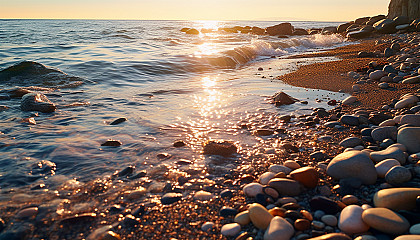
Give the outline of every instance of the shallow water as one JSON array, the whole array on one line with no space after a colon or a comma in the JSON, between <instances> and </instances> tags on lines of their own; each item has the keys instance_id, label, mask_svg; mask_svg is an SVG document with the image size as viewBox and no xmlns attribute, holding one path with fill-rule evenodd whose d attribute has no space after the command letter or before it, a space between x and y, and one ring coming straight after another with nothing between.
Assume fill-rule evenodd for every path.
<instances>
[{"instance_id":1,"label":"shallow water","mask_svg":"<svg viewBox=\"0 0 420 240\"><path fill-rule=\"evenodd\" d=\"M179 31L182 27L211 28L226 26L247 25L264 27L276 24L276 22L201 22L179 21L118 21L52 20L2 20L0 26L0 69L4 69L22 61L33 61L62 71L70 76L76 76L84 84L67 88L62 85L45 93L59 108L52 114L23 112L19 108L20 99L0 100L0 105L9 106L8 110L0 112L0 186L4 192L14 189L25 189L42 183L53 189L73 178L83 182L108 175L131 164L138 170L151 170L162 164L173 166L178 159L187 159L193 161L191 168L203 169L204 175L207 159L201 153L203 143L210 139L232 140L240 146L243 153L260 140L237 126L244 122L258 122L260 116L268 114L277 115L305 113L312 107L327 107L326 98L342 99L345 95L331 92L291 87L273 78L295 70L299 66L316 61L330 61L332 58L306 59L285 59L286 56L348 44L342 37L321 35L283 39L245 34L213 33L190 36ZM265 99L281 89L297 99L309 101L308 105L298 104L276 108ZM0 88L36 85L29 78L16 84L16 79L0 80ZM294 27L315 27L337 25L337 23L293 22ZM123 145L117 148L99 146L108 139L120 140ZM177 149L171 146L178 139L185 140L187 147ZM126 117L129 121L113 126L108 124L118 117ZM166 151L173 156L166 160L160 160L155 155ZM34 117L36 125L28 124L24 119ZM265 70L258 71L259 66Z\"/></svg>"}]
</instances>

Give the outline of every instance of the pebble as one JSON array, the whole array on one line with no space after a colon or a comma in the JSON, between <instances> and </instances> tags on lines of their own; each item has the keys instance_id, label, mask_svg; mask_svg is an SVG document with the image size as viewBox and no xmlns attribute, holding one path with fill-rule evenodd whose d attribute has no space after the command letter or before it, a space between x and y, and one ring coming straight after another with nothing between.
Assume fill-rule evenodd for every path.
<instances>
[{"instance_id":1,"label":"pebble","mask_svg":"<svg viewBox=\"0 0 420 240\"><path fill-rule=\"evenodd\" d=\"M403 128L398 131L397 142L403 144L407 149L407 151L411 153L415 153L420 152L420 127L406 127L404 128Z\"/></svg>"},{"instance_id":2,"label":"pebble","mask_svg":"<svg viewBox=\"0 0 420 240\"><path fill-rule=\"evenodd\" d=\"M275 207L271 209L270 208L269 212L272 216L276 216L285 217L285 214L287 210L283 208Z\"/></svg>"},{"instance_id":3,"label":"pebble","mask_svg":"<svg viewBox=\"0 0 420 240\"><path fill-rule=\"evenodd\" d=\"M409 229L410 225L407 219L389 209L385 208L371 208L364 211L362 215L363 221L371 227L382 232L390 234L397 235L405 233Z\"/></svg>"},{"instance_id":4,"label":"pebble","mask_svg":"<svg viewBox=\"0 0 420 240\"><path fill-rule=\"evenodd\" d=\"M269 167L269 171L276 173L282 172L286 174L286 175L290 173L293 170L285 166L281 165L274 164L276 165L272 165Z\"/></svg>"},{"instance_id":5,"label":"pebble","mask_svg":"<svg viewBox=\"0 0 420 240\"><path fill-rule=\"evenodd\" d=\"M357 237L353 240L378 240L377 238L371 235L362 235Z\"/></svg>"},{"instance_id":6,"label":"pebble","mask_svg":"<svg viewBox=\"0 0 420 240\"><path fill-rule=\"evenodd\" d=\"M385 177L385 175L392 167L397 166L401 166L400 162L398 160L394 159L384 159L386 160L381 161L375 165L376 171L378 175L378 177L383 178Z\"/></svg>"},{"instance_id":7,"label":"pebble","mask_svg":"<svg viewBox=\"0 0 420 240\"><path fill-rule=\"evenodd\" d=\"M402 166L394 166L386 173L385 178L386 182L392 185L397 186L402 184L411 180L412 176L410 170Z\"/></svg>"},{"instance_id":8,"label":"pebble","mask_svg":"<svg viewBox=\"0 0 420 240\"><path fill-rule=\"evenodd\" d=\"M283 165L288 168L292 170L293 170L297 169L301 167L296 161L290 160L286 160L288 161L285 161Z\"/></svg>"},{"instance_id":9,"label":"pebble","mask_svg":"<svg viewBox=\"0 0 420 240\"><path fill-rule=\"evenodd\" d=\"M415 235L420 235L420 224L416 224L412 226L411 226L409 230L409 233Z\"/></svg>"},{"instance_id":10,"label":"pebble","mask_svg":"<svg viewBox=\"0 0 420 240\"><path fill-rule=\"evenodd\" d=\"M271 180L270 180L268 184L268 186L269 186L275 189L280 195L291 196L296 196L300 194L302 189L301 188L299 182L296 181L291 179L281 178L275 178Z\"/></svg>"},{"instance_id":11,"label":"pebble","mask_svg":"<svg viewBox=\"0 0 420 240\"><path fill-rule=\"evenodd\" d=\"M206 222L202 224L201 229L202 231L206 232L210 230L214 227L215 224L212 222Z\"/></svg>"},{"instance_id":12,"label":"pebble","mask_svg":"<svg viewBox=\"0 0 420 240\"><path fill-rule=\"evenodd\" d=\"M185 142L181 140L178 140L174 142L173 145L173 146L177 148L182 147L186 145Z\"/></svg>"},{"instance_id":13,"label":"pebble","mask_svg":"<svg viewBox=\"0 0 420 240\"><path fill-rule=\"evenodd\" d=\"M348 151L340 154L333 158L331 162L328 165L327 170L327 174L332 177L336 179L351 178L357 178L361 180L365 184L373 184L376 182L377 176L376 170L374 165L369 157L365 154L359 151Z\"/></svg>"},{"instance_id":14,"label":"pebble","mask_svg":"<svg viewBox=\"0 0 420 240\"><path fill-rule=\"evenodd\" d=\"M268 211L265 207L257 203L253 203L252 205L251 203L248 209L250 219L254 226L258 228L263 230L267 229L268 226L273 217Z\"/></svg>"},{"instance_id":15,"label":"pebble","mask_svg":"<svg viewBox=\"0 0 420 240\"><path fill-rule=\"evenodd\" d=\"M295 231L293 227L288 221L281 217L275 216L277 217L272 218L272 219L264 235L264 240L290 240L290 238L294 235Z\"/></svg>"},{"instance_id":16,"label":"pebble","mask_svg":"<svg viewBox=\"0 0 420 240\"><path fill-rule=\"evenodd\" d=\"M403 235L399 236L393 240L420 240L420 235Z\"/></svg>"},{"instance_id":17,"label":"pebble","mask_svg":"<svg viewBox=\"0 0 420 240\"><path fill-rule=\"evenodd\" d=\"M147 189L143 187L138 187L137 189L132 191L128 194L127 199L131 200L135 200L140 198L144 196L147 192Z\"/></svg>"},{"instance_id":18,"label":"pebble","mask_svg":"<svg viewBox=\"0 0 420 240\"><path fill-rule=\"evenodd\" d=\"M296 230L303 231L308 230L311 226L311 222L309 220L305 219L298 219L294 222L294 226Z\"/></svg>"},{"instance_id":19,"label":"pebble","mask_svg":"<svg viewBox=\"0 0 420 240\"><path fill-rule=\"evenodd\" d=\"M349 137L345 139L340 142L339 145L346 148L350 148L355 147L359 145L363 145L363 143L362 139L361 139L357 137Z\"/></svg>"},{"instance_id":20,"label":"pebble","mask_svg":"<svg viewBox=\"0 0 420 240\"><path fill-rule=\"evenodd\" d=\"M118 140L114 140L110 139L105 142L100 145L103 146L108 146L117 147L122 145L122 143Z\"/></svg>"},{"instance_id":21,"label":"pebble","mask_svg":"<svg viewBox=\"0 0 420 240\"><path fill-rule=\"evenodd\" d=\"M405 80L402 81L403 84L411 84L420 83L420 76L413 76L415 77L410 77L405 79Z\"/></svg>"},{"instance_id":22,"label":"pebble","mask_svg":"<svg viewBox=\"0 0 420 240\"><path fill-rule=\"evenodd\" d=\"M351 238L345 234L341 233L331 233L327 234L320 236L308 239L309 240L352 240L352 238Z\"/></svg>"},{"instance_id":23,"label":"pebble","mask_svg":"<svg viewBox=\"0 0 420 240\"><path fill-rule=\"evenodd\" d=\"M396 140L397 138L397 128L394 126L387 126L383 127L379 127L372 130L371 135L373 139L373 140L381 142L382 141L385 139L391 139Z\"/></svg>"},{"instance_id":24,"label":"pebble","mask_svg":"<svg viewBox=\"0 0 420 240\"><path fill-rule=\"evenodd\" d=\"M375 70L375 71L369 74L369 78L372 80L376 81L381 79L382 77L387 75L387 72L380 70Z\"/></svg>"},{"instance_id":25,"label":"pebble","mask_svg":"<svg viewBox=\"0 0 420 240\"><path fill-rule=\"evenodd\" d=\"M244 192L246 196L250 197L254 197L258 194L263 193L263 186L261 184L257 183L251 183L244 186L243 191Z\"/></svg>"},{"instance_id":26,"label":"pebble","mask_svg":"<svg viewBox=\"0 0 420 240\"><path fill-rule=\"evenodd\" d=\"M38 213L38 207L28 207L30 208L26 208L19 211L15 216L15 217L20 219L25 218L29 218L37 215Z\"/></svg>"},{"instance_id":27,"label":"pebble","mask_svg":"<svg viewBox=\"0 0 420 240\"><path fill-rule=\"evenodd\" d=\"M201 190L201 191L196 192L194 195L194 199L202 201L206 201L210 200L215 197L214 196L212 193L204 191Z\"/></svg>"},{"instance_id":28,"label":"pebble","mask_svg":"<svg viewBox=\"0 0 420 240\"><path fill-rule=\"evenodd\" d=\"M316 196L312 198L309 203L312 210L321 210L325 215L325 213L330 214L334 214L338 213L341 209L340 208L336 202L326 197L322 196ZM319 216L315 215L315 218L320 219L317 217ZM317 213L316 211L315 214Z\"/></svg>"},{"instance_id":29,"label":"pebble","mask_svg":"<svg viewBox=\"0 0 420 240\"><path fill-rule=\"evenodd\" d=\"M357 101L358 101L357 97L353 96L350 96L348 97L342 101L342 104L345 105L350 105L356 102Z\"/></svg>"},{"instance_id":30,"label":"pebble","mask_svg":"<svg viewBox=\"0 0 420 240\"><path fill-rule=\"evenodd\" d=\"M316 221L312 221L311 225L312 225L314 229L321 230L325 228L325 224L322 222L318 221L314 220Z\"/></svg>"},{"instance_id":31,"label":"pebble","mask_svg":"<svg viewBox=\"0 0 420 240\"><path fill-rule=\"evenodd\" d=\"M408 124L411 126L418 127L420 127L420 115L418 114L406 114L401 117L400 122L401 125Z\"/></svg>"},{"instance_id":32,"label":"pebble","mask_svg":"<svg viewBox=\"0 0 420 240\"><path fill-rule=\"evenodd\" d=\"M337 225L338 221L338 219L333 215L325 215L321 217L321 221L327 225L330 226L335 227Z\"/></svg>"},{"instance_id":33,"label":"pebble","mask_svg":"<svg viewBox=\"0 0 420 240\"><path fill-rule=\"evenodd\" d=\"M406 160L406 154L397 147L389 147L386 149L381 151L371 152L370 154L370 158L377 163L382 161L386 159L395 159L401 163L399 164L405 164Z\"/></svg>"},{"instance_id":34,"label":"pebble","mask_svg":"<svg viewBox=\"0 0 420 240\"><path fill-rule=\"evenodd\" d=\"M116 125L124 122L127 121L127 118L124 117L116 119L109 124L110 125Z\"/></svg>"},{"instance_id":35,"label":"pebble","mask_svg":"<svg viewBox=\"0 0 420 240\"><path fill-rule=\"evenodd\" d=\"M340 119L339 121L343 124L353 126L358 126L359 124L359 117L350 115L343 115Z\"/></svg>"},{"instance_id":36,"label":"pebble","mask_svg":"<svg viewBox=\"0 0 420 240\"><path fill-rule=\"evenodd\" d=\"M345 195L341 200L344 204L349 205L350 205L358 203L359 199L355 196L353 195Z\"/></svg>"},{"instance_id":37,"label":"pebble","mask_svg":"<svg viewBox=\"0 0 420 240\"><path fill-rule=\"evenodd\" d=\"M242 212L241 212L236 215L234 219L234 222L238 223L244 226L249 224L251 220L249 215L249 211L247 210Z\"/></svg>"},{"instance_id":38,"label":"pebble","mask_svg":"<svg viewBox=\"0 0 420 240\"><path fill-rule=\"evenodd\" d=\"M241 228L240 224L236 223L229 223L231 224L226 224L222 226L221 230L221 234L224 236L229 236L233 237L237 235L238 235L241 230Z\"/></svg>"},{"instance_id":39,"label":"pebble","mask_svg":"<svg viewBox=\"0 0 420 240\"><path fill-rule=\"evenodd\" d=\"M262 174L261 174L259 178L259 182L263 185L267 185L270 180L273 179L276 174L272 172L266 172Z\"/></svg>"},{"instance_id":40,"label":"pebble","mask_svg":"<svg viewBox=\"0 0 420 240\"><path fill-rule=\"evenodd\" d=\"M388 189L379 190L379 191L375 193L373 200L375 207L387 208L391 209L395 211L404 210L412 210L416 208L416 199L420 194L420 188L390 188Z\"/></svg>"},{"instance_id":41,"label":"pebble","mask_svg":"<svg viewBox=\"0 0 420 240\"><path fill-rule=\"evenodd\" d=\"M55 104L50 101L44 94L38 93L27 93L29 94L25 94L22 98L21 104L20 106L23 111L37 111L45 113L55 112L56 108Z\"/></svg>"},{"instance_id":42,"label":"pebble","mask_svg":"<svg viewBox=\"0 0 420 240\"><path fill-rule=\"evenodd\" d=\"M369 229L369 225L366 224L362 219L362 214L364 211L360 206L354 205L349 205L342 210L340 215L339 220L338 226L340 230L346 233L351 234L361 233L365 232Z\"/></svg>"},{"instance_id":43,"label":"pebble","mask_svg":"<svg viewBox=\"0 0 420 240\"><path fill-rule=\"evenodd\" d=\"M294 170L290 174L290 176L295 180L303 184L305 187L310 188L315 188L318 184L319 179L318 174L318 173L315 168L311 167L305 167Z\"/></svg>"},{"instance_id":44,"label":"pebble","mask_svg":"<svg viewBox=\"0 0 420 240\"><path fill-rule=\"evenodd\" d=\"M204 144L203 150L203 154L206 155L217 155L224 156L226 157L231 155L237 153L237 148L232 142L228 141L221 140L219 141L209 141Z\"/></svg>"},{"instance_id":45,"label":"pebble","mask_svg":"<svg viewBox=\"0 0 420 240\"><path fill-rule=\"evenodd\" d=\"M166 193L166 194L162 196L161 201L162 204L164 205L168 205L176 202L180 200L181 200L182 196L182 194L178 193Z\"/></svg>"},{"instance_id":46,"label":"pebble","mask_svg":"<svg viewBox=\"0 0 420 240\"><path fill-rule=\"evenodd\" d=\"M229 207L224 206L224 208L223 206L219 213L220 215L221 216L226 218L227 217L233 216L237 215L238 211L237 209Z\"/></svg>"},{"instance_id":47,"label":"pebble","mask_svg":"<svg viewBox=\"0 0 420 240\"><path fill-rule=\"evenodd\" d=\"M382 89L386 89L389 88L389 84L386 82L381 82L383 83L379 83L378 86L378 87Z\"/></svg>"},{"instance_id":48,"label":"pebble","mask_svg":"<svg viewBox=\"0 0 420 240\"><path fill-rule=\"evenodd\" d=\"M401 109L411 107L415 105L419 100L416 96L411 95L411 96L404 97L395 104L394 108L397 109Z\"/></svg>"}]
</instances>

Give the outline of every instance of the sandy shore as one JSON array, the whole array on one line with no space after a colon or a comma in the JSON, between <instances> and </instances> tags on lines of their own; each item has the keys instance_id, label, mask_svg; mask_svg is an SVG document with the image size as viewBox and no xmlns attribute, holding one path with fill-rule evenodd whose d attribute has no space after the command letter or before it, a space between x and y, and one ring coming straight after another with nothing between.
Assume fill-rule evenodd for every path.
<instances>
[{"instance_id":1,"label":"sandy shore","mask_svg":"<svg viewBox=\"0 0 420 240\"><path fill-rule=\"evenodd\" d=\"M358 53L362 51L382 53L384 49L390 46L390 43L386 43L375 45L376 41L382 39L378 38L364 40L354 45L350 45L323 52L293 56L295 58L328 57L335 57L340 58L340 60L329 62L318 63L302 66L295 72L278 77L278 79L283 81L288 84L295 86L316 89L322 89L337 92L341 90L347 93L352 93L352 87L357 81L347 76L348 72L367 67L369 62L374 61L380 64L387 64L387 59L382 57L370 58L358 58ZM372 108L376 109L384 104L389 102L393 99L397 99L406 93L415 92L418 87L416 85L400 84L391 83L389 89L379 89L376 83L361 85L362 92L355 94L358 98L361 106ZM371 96L374 92L374 97ZM388 38L387 36L382 38Z\"/></svg>"}]
</instances>

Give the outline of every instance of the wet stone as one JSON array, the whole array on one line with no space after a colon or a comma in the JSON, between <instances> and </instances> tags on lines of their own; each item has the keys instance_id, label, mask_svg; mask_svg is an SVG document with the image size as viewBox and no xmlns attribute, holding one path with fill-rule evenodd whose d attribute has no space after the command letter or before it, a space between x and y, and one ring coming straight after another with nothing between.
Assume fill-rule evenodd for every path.
<instances>
[{"instance_id":1,"label":"wet stone","mask_svg":"<svg viewBox=\"0 0 420 240\"><path fill-rule=\"evenodd\" d=\"M117 125L126 121L127 121L127 118L123 117L116 119L109 124L110 125Z\"/></svg>"},{"instance_id":2,"label":"wet stone","mask_svg":"<svg viewBox=\"0 0 420 240\"><path fill-rule=\"evenodd\" d=\"M214 227L215 224L212 222L206 222L201 226L201 230L205 232L209 231L210 230Z\"/></svg>"},{"instance_id":3,"label":"wet stone","mask_svg":"<svg viewBox=\"0 0 420 240\"><path fill-rule=\"evenodd\" d=\"M60 221L60 224L64 225L69 224L75 224L79 223L90 222L94 220L97 216L96 213L84 213L82 214L77 214L73 216L67 217L65 218Z\"/></svg>"},{"instance_id":4,"label":"wet stone","mask_svg":"<svg viewBox=\"0 0 420 240\"><path fill-rule=\"evenodd\" d=\"M229 199L233 197L233 192L231 190L227 189L223 190L220 194L220 195L222 198L226 198Z\"/></svg>"},{"instance_id":5,"label":"wet stone","mask_svg":"<svg viewBox=\"0 0 420 240\"><path fill-rule=\"evenodd\" d=\"M238 212L235 208L228 207L224 206L220 211L220 216L225 217L235 216Z\"/></svg>"},{"instance_id":6,"label":"wet stone","mask_svg":"<svg viewBox=\"0 0 420 240\"><path fill-rule=\"evenodd\" d=\"M182 196L182 194L176 193L166 193L166 194L162 196L161 201L162 204L167 205L174 203L180 200L181 200Z\"/></svg>"},{"instance_id":7,"label":"wet stone","mask_svg":"<svg viewBox=\"0 0 420 240\"><path fill-rule=\"evenodd\" d=\"M173 143L173 146L177 148L182 147L186 145L184 141L180 140L176 141Z\"/></svg>"},{"instance_id":8,"label":"wet stone","mask_svg":"<svg viewBox=\"0 0 420 240\"><path fill-rule=\"evenodd\" d=\"M328 214L334 214L338 213L341 209L340 208L336 202L328 198L321 196L316 196L311 199L309 203L313 211L318 210L320 210Z\"/></svg>"},{"instance_id":9,"label":"wet stone","mask_svg":"<svg viewBox=\"0 0 420 240\"><path fill-rule=\"evenodd\" d=\"M108 146L117 147L122 145L122 143L118 140L114 140L110 139L105 142L100 145L103 146Z\"/></svg>"},{"instance_id":10,"label":"wet stone","mask_svg":"<svg viewBox=\"0 0 420 240\"><path fill-rule=\"evenodd\" d=\"M50 101L44 94L38 93L27 93L29 94L25 94L22 98L21 105L21 109L24 111L37 111L45 113L55 112L56 108L55 104Z\"/></svg>"},{"instance_id":11,"label":"wet stone","mask_svg":"<svg viewBox=\"0 0 420 240\"><path fill-rule=\"evenodd\" d=\"M212 155L229 156L233 154L237 153L237 148L232 142L228 141L209 141L205 143L203 150L203 154L208 155Z\"/></svg>"},{"instance_id":12,"label":"wet stone","mask_svg":"<svg viewBox=\"0 0 420 240\"><path fill-rule=\"evenodd\" d=\"M394 166L386 173L385 178L386 182L392 185L397 186L401 185L406 182L410 181L412 177L410 170L402 166Z\"/></svg>"}]
</instances>

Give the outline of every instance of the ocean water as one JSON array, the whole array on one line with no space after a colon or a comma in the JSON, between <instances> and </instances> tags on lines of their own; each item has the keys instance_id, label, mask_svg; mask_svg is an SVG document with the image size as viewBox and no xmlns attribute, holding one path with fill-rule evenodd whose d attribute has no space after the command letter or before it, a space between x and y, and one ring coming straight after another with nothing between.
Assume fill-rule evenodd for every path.
<instances>
[{"instance_id":1,"label":"ocean water","mask_svg":"<svg viewBox=\"0 0 420 240\"><path fill-rule=\"evenodd\" d=\"M0 105L7 106L7 110L0 112L0 185L3 198L7 198L4 193L26 191L42 185L49 189L55 189L74 180L85 182L109 175L128 166L152 172L156 169L177 169L177 160L186 159L192 162L189 168L198 169L199 173L205 175L209 157L201 155L203 143L210 139L224 139L236 142L243 154L260 140L239 127L243 122L255 122L263 115L277 116L288 114L301 114L314 107L327 107L326 98L342 99L346 95L319 90L305 89L286 85L274 77L296 70L299 66L319 61L329 61L333 58L286 58L296 54L316 51L348 44L343 37L335 35L318 35L291 37L286 39L248 34L217 32L189 36L179 30L184 27L216 29L220 27L245 26L267 27L279 22L161 21L73 20L0 20L0 71L24 61L31 61L62 71L55 74L38 74L18 71L11 77L0 76L0 89L9 89L15 87L43 87L42 92L57 105L57 111L53 113L24 112L20 110L20 99L0 100ZM266 98L281 90L298 99L308 101L308 105L298 103L288 106L276 107L268 102ZM309 28L335 26L340 23L312 22L291 22L296 27ZM108 138L122 141L121 147L100 147ZM181 148L173 148L172 143L177 140L183 140L188 146ZM108 123L120 117L128 118L126 122L114 126ZM158 153L169 153L172 157L165 159L156 158ZM27 119L33 117L37 124L29 124Z\"/></svg>"}]
</instances>

